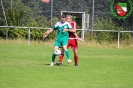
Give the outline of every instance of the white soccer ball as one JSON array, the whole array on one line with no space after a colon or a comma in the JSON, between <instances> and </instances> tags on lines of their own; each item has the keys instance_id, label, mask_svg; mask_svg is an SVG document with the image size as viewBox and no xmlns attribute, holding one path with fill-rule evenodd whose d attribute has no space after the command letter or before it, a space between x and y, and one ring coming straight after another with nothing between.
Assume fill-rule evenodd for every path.
<instances>
[{"instance_id":1,"label":"white soccer ball","mask_svg":"<svg viewBox=\"0 0 133 88\"><path fill-rule=\"evenodd\" d=\"M59 50L55 50L54 53L56 55L60 55L61 53L61 51Z\"/></svg>"}]
</instances>

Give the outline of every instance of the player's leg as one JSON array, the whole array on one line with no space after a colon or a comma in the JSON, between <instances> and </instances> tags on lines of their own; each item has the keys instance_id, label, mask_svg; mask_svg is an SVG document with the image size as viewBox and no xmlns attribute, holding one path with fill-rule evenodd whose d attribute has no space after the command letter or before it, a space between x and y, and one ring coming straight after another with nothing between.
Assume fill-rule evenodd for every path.
<instances>
[{"instance_id":1,"label":"player's leg","mask_svg":"<svg viewBox=\"0 0 133 88\"><path fill-rule=\"evenodd\" d=\"M64 56L64 50L62 46L61 51L61 55L59 57L59 62L57 62L57 65L61 66L62 65L62 61ZM70 41L68 39L67 50L70 46ZM65 44L64 43L64 45L65 45Z\"/></svg>"},{"instance_id":2,"label":"player's leg","mask_svg":"<svg viewBox=\"0 0 133 88\"><path fill-rule=\"evenodd\" d=\"M63 48L67 57L68 61L68 63L71 63L72 61L70 57L70 54L68 48L67 50L67 46L63 46Z\"/></svg>"},{"instance_id":3,"label":"player's leg","mask_svg":"<svg viewBox=\"0 0 133 88\"><path fill-rule=\"evenodd\" d=\"M59 66L63 65L62 64L62 60L64 56L64 50L65 49L61 48L61 53L59 57L59 62L55 63Z\"/></svg>"},{"instance_id":4,"label":"player's leg","mask_svg":"<svg viewBox=\"0 0 133 88\"><path fill-rule=\"evenodd\" d=\"M62 42L63 48L68 60L68 63L72 62L71 57L70 59L70 54L67 48L68 42L68 40L64 39Z\"/></svg>"},{"instance_id":5,"label":"player's leg","mask_svg":"<svg viewBox=\"0 0 133 88\"><path fill-rule=\"evenodd\" d=\"M50 65L51 66L55 65L54 64L55 59L56 55L55 55L54 51L58 49L58 46L56 46L55 45L54 50L52 54L52 61Z\"/></svg>"},{"instance_id":6,"label":"player's leg","mask_svg":"<svg viewBox=\"0 0 133 88\"><path fill-rule=\"evenodd\" d=\"M78 66L78 56L77 49L73 49L74 55L75 66Z\"/></svg>"},{"instance_id":7,"label":"player's leg","mask_svg":"<svg viewBox=\"0 0 133 88\"><path fill-rule=\"evenodd\" d=\"M59 42L57 41L55 41L54 46L55 46L53 51L58 50L59 47L61 46ZM51 66L55 65L54 64L55 58L56 56L54 52L52 54L52 61L50 65Z\"/></svg>"},{"instance_id":8,"label":"player's leg","mask_svg":"<svg viewBox=\"0 0 133 88\"><path fill-rule=\"evenodd\" d=\"M75 39L73 40L71 40L71 46L73 50L74 56L75 66L78 66L78 55L77 51L78 47L77 40Z\"/></svg>"},{"instance_id":9,"label":"player's leg","mask_svg":"<svg viewBox=\"0 0 133 88\"><path fill-rule=\"evenodd\" d=\"M59 57L59 62L63 63L62 62L62 60L64 56L64 50L65 49L61 48L61 55Z\"/></svg>"}]
</instances>

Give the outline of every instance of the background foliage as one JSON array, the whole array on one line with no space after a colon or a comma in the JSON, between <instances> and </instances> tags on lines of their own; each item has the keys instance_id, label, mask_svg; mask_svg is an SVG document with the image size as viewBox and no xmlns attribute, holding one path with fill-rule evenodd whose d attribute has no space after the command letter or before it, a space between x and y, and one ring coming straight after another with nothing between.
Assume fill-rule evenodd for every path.
<instances>
[{"instance_id":1,"label":"background foliage","mask_svg":"<svg viewBox=\"0 0 133 88\"><path fill-rule=\"evenodd\" d=\"M3 0L3 3L7 19L8 25L9 26L19 26L38 27L45 27L43 28L51 27L51 4L50 2L48 3L41 2L41 0L12 0L12 9L10 0ZM95 15L93 16L95 17L94 22L94 29L97 30L127 30L125 31L133 30L132 27L133 22L132 21L132 15L125 20L119 20L112 15L110 11L110 5L112 0L96 0L94 4L95 5L94 12ZM59 19L61 10L62 11L69 11L84 12L88 14L90 14L90 18L89 22L90 28L91 30L91 24L92 24L91 20L92 14L92 0L53 0L52 23L53 24L55 24ZM94 39L100 42L101 41L105 40L106 41L112 42L116 40L117 39L117 35L116 33L104 32L97 32L92 35L91 32L86 32L85 35L85 40L89 40ZM13 28L9 29L5 28L0 28L0 36L1 38L5 38L6 34L6 31L9 30L9 37L10 39L21 38L27 38L28 33L26 29ZM31 31L31 39L36 40L41 40L43 35L43 33L47 30L43 30L35 29ZM120 35L122 41L131 41L131 34L129 33L122 33L121 37ZM2 7L0 5L0 12L1 10L0 17L0 25L2 26L6 25L3 13ZM56 33L57 32L53 32L50 36L49 34L48 40L51 39L49 40L55 39ZM78 28L81 28L81 20L76 20L79 17L74 17L76 21L78 25ZM115 0L115 2L121 1L119 0ZM81 35L80 32L78 32L79 36ZM125 0L121 0L123 1Z\"/></svg>"}]
</instances>

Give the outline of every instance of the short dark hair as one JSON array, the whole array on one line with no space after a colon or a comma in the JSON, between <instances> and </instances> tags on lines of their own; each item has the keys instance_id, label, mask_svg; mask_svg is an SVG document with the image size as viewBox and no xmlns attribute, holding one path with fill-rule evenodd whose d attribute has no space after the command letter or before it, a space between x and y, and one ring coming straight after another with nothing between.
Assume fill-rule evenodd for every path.
<instances>
[{"instance_id":1,"label":"short dark hair","mask_svg":"<svg viewBox=\"0 0 133 88\"><path fill-rule=\"evenodd\" d=\"M64 14L61 15L62 18L66 18L66 15Z\"/></svg>"}]
</instances>

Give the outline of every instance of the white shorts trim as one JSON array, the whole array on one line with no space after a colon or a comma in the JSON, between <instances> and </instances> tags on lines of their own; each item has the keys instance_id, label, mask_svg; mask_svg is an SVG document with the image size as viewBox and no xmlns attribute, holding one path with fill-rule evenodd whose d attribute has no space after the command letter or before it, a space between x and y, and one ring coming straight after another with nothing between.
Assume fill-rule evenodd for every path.
<instances>
[{"instance_id":1,"label":"white shorts trim","mask_svg":"<svg viewBox=\"0 0 133 88\"><path fill-rule=\"evenodd\" d=\"M71 39L78 39L76 38L68 38Z\"/></svg>"}]
</instances>

